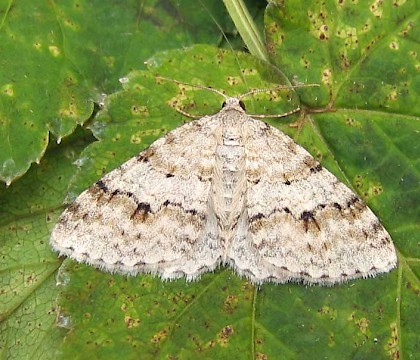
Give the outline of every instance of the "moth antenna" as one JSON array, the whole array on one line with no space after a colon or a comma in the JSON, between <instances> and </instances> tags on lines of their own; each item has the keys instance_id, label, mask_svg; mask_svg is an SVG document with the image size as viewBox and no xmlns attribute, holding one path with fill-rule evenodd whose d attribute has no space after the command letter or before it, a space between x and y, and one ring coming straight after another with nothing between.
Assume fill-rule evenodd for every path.
<instances>
[{"instance_id":1,"label":"moth antenna","mask_svg":"<svg viewBox=\"0 0 420 360\"><path fill-rule=\"evenodd\" d=\"M214 88L197 84L193 84L176 80L164 77L158 76L157 75L156 79L160 79L162 80L174 82L174 83L189 86L195 88L206 90L219 94L221 96L226 100L230 97L227 96L222 92Z\"/></svg>"},{"instance_id":2,"label":"moth antenna","mask_svg":"<svg viewBox=\"0 0 420 360\"><path fill-rule=\"evenodd\" d=\"M307 87L318 87L321 85L317 84L302 84L300 85L278 85L271 88L254 89L247 92L238 96L239 97L236 98L241 99L247 96L255 94L260 93L285 89L289 89Z\"/></svg>"}]
</instances>

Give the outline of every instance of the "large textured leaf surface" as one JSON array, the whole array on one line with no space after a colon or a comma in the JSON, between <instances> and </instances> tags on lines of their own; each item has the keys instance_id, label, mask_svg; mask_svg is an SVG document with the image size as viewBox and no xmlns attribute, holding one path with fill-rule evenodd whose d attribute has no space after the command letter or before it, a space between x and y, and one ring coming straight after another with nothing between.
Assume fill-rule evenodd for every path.
<instances>
[{"instance_id":1,"label":"large textured leaf surface","mask_svg":"<svg viewBox=\"0 0 420 360\"><path fill-rule=\"evenodd\" d=\"M74 171L74 163L80 152L92 139L79 131L71 142L64 141L61 146L53 145L43 161L41 166L30 170L27 177L19 179L6 190L2 189L0 195L0 357L6 359L56 359L55 351L57 344L62 341L60 332L56 326L58 289L55 280L57 268L60 264L55 254L51 253L48 241L48 235L57 215L61 210L61 204L65 196L69 178Z\"/></svg>"},{"instance_id":2,"label":"large textured leaf surface","mask_svg":"<svg viewBox=\"0 0 420 360\"><path fill-rule=\"evenodd\" d=\"M145 60L158 50L187 46L196 42L219 43L222 35L214 22L218 20L226 29L230 26L223 8L214 4L206 8L202 6L195 7L195 15L191 16L191 3L185 0L174 4L170 1L144 0L131 0L121 3L110 1L65 1L55 2L24 0L19 2L3 1L0 5L0 43L1 63L0 80L0 138L4 140L0 142L0 180L8 184L25 173L33 162L39 163L49 142L49 132L53 134L57 141L73 132L77 124L84 124L93 113L93 103L118 88L118 78L134 68L141 68ZM209 17L209 11L213 13L213 19Z\"/></svg>"}]
</instances>

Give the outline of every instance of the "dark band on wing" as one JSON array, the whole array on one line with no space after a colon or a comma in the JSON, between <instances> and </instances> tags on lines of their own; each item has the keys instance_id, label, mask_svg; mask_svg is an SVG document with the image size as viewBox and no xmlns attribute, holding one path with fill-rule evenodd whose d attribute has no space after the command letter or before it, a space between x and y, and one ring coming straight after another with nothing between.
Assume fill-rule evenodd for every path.
<instances>
[{"instance_id":1,"label":"dark band on wing","mask_svg":"<svg viewBox=\"0 0 420 360\"><path fill-rule=\"evenodd\" d=\"M128 191L124 191L117 189L111 192L111 191L103 181L99 180L95 185L88 190L93 193L101 192L109 195L108 202L110 202L116 196L125 196L131 199L137 206L131 216L132 220L134 218L143 222L147 219L150 214L154 214L159 211L163 207L177 207L182 208L185 213L190 214L194 216L198 216L202 220L206 219L206 214L199 213L194 209L183 209L183 205L180 203L172 202L168 200L164 201L157 211L153 211L150 204L151 203L139 201L133 193Z\"/></svg>"},{"instance_id":2,"label":"dark band on wing","mask_svg":"<svg viewBox=\"0 0 420 360\"><path fill-rule=\"evenodd\" d=\"M320 204L315 208L311 210L306 210L299 214L293 214L288 207L278 208L274 208L269 214L258 213L254 215L249 218L249 224L251 227L254 223L257 228L260 226L256 224L263 219L268 219L275 214L283 212L290 215L297 220L303 221L303 225L306 232L310 229L311 226L315 227L319 232L321 229L316 217L317 212L321 211L327 207L342 212L346 208L350 210L351 214L355 217L359 216L362 212L366 210L366 206L358 197L354 196L347 201L346 205L341 205L336 202L333 203L329 206L325 204Z\"/></svg>"}]
</instances>

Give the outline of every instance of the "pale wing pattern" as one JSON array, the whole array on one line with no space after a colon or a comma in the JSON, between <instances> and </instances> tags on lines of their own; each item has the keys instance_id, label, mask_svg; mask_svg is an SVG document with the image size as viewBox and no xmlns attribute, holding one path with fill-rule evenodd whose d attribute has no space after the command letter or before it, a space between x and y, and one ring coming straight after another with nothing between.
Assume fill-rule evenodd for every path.
<instances>
[{"instance_id":1,"label":"pale wing pattern","mask_svg":"<svg viewBox=\"0 0 420 360\"><path fill-rule=\"evenodd\" d=\"M141 272L157 273L164 278L175 278L181 276L193 279L203 272L213 269L220 259L222 250L218 239L216 217L209 207L209 194L215 158L215 146L214 129L217 123L212 117L205 117L179 127L155 142L148 148L105 176L90 188L83 192L62 215L52 233L51 240L52 247L62 254L109 271L115 271L134 274Z\"/></svg>"},{"instance_id":2,"label":"pale wing pattern","mask_svg":"<svg viewBox=\"0 0 420 360\"><path fill-rule=\"evenodd\" d=\"M238 227L237 234L232 244L230 256L238 273L248 276L253 281L259 283L266 281L282 282L293 281L302 281L307 283L332 284L359 277L373 276L378 273L385 272L396 266L397 258L390 236L373 213L353 192L322 166L304 149L280 131L260 121L249 118L244 126L246 153L246 172L247 180L246 205Z\"/></svg>"}]
</instances>

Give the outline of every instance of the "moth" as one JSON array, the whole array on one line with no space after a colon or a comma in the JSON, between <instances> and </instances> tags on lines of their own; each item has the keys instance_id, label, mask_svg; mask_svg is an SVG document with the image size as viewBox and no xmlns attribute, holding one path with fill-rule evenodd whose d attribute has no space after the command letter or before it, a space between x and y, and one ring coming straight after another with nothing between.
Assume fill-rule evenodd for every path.
<instances>
[{"instance_id":1,"label":"moth","mask_svg":"<svg viewBox=\"0 0 420 360\"><path fill-rule=\"evenodd\" d=\"M327 170L304 149L281 131L247 114L241 99L257 90L237 97L228 97L216 89L210 89L226 98L223 107L219 112L182 125L156 141L143 151L103 177L80 195L61 215L51 235L50 244L58 253L107 271L134 275L140 273L158 274L163 280L184 277L188 280L195 280L202 274L221 266L228 266L257 285L266 282L284 283L289 281L323 285L330 285L352 279L369 277L389 271L397 265L397 256L390 236L374 214L358 196Z\"/></svg>"}]
</instances>

